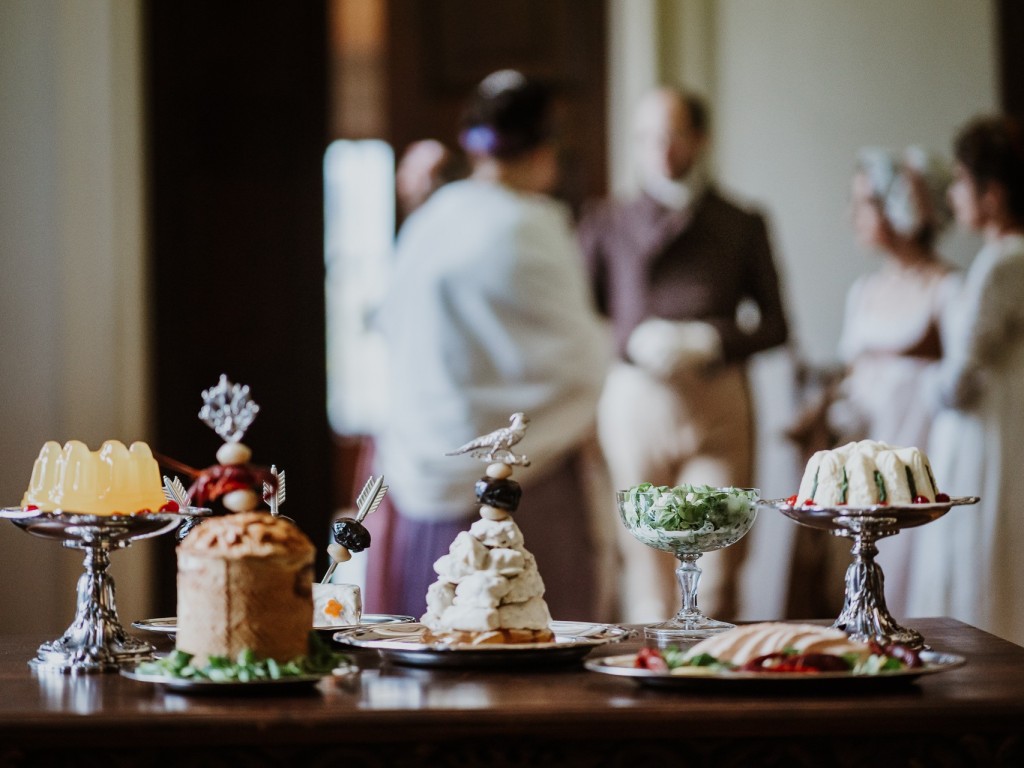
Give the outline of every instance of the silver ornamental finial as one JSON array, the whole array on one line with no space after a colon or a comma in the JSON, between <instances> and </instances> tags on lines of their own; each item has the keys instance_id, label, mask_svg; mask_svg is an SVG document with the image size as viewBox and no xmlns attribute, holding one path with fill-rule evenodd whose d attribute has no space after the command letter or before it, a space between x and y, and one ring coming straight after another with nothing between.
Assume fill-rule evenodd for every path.
<instances>
[{"instance_id":1,"label":"silver ornamental finial","mask_svg":"<svg viewBox=\"0 0 1024 768\"><path fill-rule=\"evenodd\" d=\"M199 418L227 442L239 442L259 411L259 406L251 400L248 385L233 384L223 373L217 385L201 392L204 404L199 413Z\"/></svg>"},{"instance_id":2,"label":"silver ornamental finial","mask_svg":"<svg viewBox=\"0 0 1024 768\"><path fill-rule=\"evenodd\" d=\"M494 462L500 462L511 465L530 466L529 459L524 455L518 455L509 450L524 437L529 420L523 412L515 412L510 418L510 425L474 439L454 451L444 454L450 456L469 453L473 458L477 458L489 463Z\"/></svg>"}]
</instances>

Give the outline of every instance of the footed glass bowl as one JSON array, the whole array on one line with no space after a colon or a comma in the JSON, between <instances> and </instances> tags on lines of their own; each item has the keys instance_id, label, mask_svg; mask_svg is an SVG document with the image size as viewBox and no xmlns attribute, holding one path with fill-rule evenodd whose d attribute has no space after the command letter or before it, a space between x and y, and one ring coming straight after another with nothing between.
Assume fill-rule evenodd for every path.
<instances>
[{"instance_id":1,"label":"footed glass bowl","mask_svg":"<svg viewBox=\"0 0 1024 768\"><path fill-rule=\"evenodd\" d=\"M682 593L682 605L680 611L666 622L645 626L645 636L660 646L702 639L734 627L731 623L711 619L700 611L697 604L697 590L702 570L695 564L703 553L720 549L734 544L750 530L757 516L758 489L685 485L673 488L645 483L628 490L616 492L617 507L624 525L635 538L653 548L672 553L681 563L676 570Z\"/></svg>"}]
</instances>

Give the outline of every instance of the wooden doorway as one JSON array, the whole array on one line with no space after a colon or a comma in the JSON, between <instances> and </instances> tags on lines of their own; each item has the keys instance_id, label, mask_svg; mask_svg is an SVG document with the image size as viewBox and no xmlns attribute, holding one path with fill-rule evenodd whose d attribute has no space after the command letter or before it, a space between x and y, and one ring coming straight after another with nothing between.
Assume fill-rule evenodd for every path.
<instances>
[{"instance_id":1,"label":"wooden doorway","mask_svg":"<svg viewBox=\"0 0 1024 768\"><path fill-rule=\"evenodd\" d=\"M327 136L327 19L325 2L262 3L181 0L147 3L145 15L148 158L154 434L156 450L195 468L213 464L220 439L198 419L202 390L215 385L221 373L249 386L262 411L245 437L257 464L275 464L288 472L288 503L284 510L318 543L320 570L326 566L331 477L324 340L323 159ZM156 598L161 615L173 615L175 600L173 536L158 540Z\"/></svg>"},{"instance_id":2,"label":"wooden doorway","mask_svg":"<svg viewBox=\"0 0 1024 768\"><path fill-rule=\"evenodd\" d=\"M560 194L576 207L585 199L606 193L606 4L589 0L489 0L483 3L472 0L331 0L332 138L380 138L390 143L398 157L413 141L431 137L454 147L460 113L472 88L489 72L512 67L548 82L557 95L564 178Z\"/></svg>"}]
</instances>

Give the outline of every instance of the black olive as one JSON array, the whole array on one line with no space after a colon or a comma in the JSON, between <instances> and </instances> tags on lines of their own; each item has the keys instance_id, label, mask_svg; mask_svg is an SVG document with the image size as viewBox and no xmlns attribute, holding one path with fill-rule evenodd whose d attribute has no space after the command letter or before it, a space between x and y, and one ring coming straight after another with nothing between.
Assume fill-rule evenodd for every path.
<instances>
[{"instance_id":1,"label":"black olive","mask_svg":"<svg viewBox=\"0 0 1024 768\"><path fill-rule=\"evenodd\" d=\"M369 547L371 543L371 534L360 522L350 518L341 518L332 523L334 541L352 552L359 552Z\"/></svg>"},{"instance_id":2,"label":"black olive","mask_svg":"<svg viewBox=\"0 0 1024 768\"><path fill-rule=\"evenodd\" d=\"M520 484L514 480L483 477L475 485L476 498L480 503L508 511L513 512L517 509L522 493Z\"/></svg>"}]
</instances>

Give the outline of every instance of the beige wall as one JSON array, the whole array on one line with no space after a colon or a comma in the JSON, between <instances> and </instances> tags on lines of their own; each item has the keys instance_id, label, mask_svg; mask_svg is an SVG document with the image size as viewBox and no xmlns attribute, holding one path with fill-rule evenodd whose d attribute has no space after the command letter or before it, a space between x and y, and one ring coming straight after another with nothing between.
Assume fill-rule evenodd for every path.
<instances>
[{"instance_id":1,"label":"beige wall","mask_svg":"<svg viewBox=\"0 0 1024 768\"><path fill-rule=\"evenodd\" d=\"M855 277L878 264L876 259L855 247L846 218L850 174L857 149L868 144L899 148L916 143L949 155L951 139L957 127L977 112L993 110L997 105L993 3L983 0L859 0L853 3L842 0L721 0L717 4L716 94L718 167L725 182L740 192L764 203L773 215L777 240L787 275L791 308L801 349L815 361L832 361L842 319L835 305ZM967 258L957 242L954 256Z\"/></svg>"},{"instance_id":2,"label":"beige wall","mask_svg":"<svg viewBox=\"0 0 1024 768\"><path fill-rule=\"evenodd\" d=\"M144 221L140 36L140 3L136 0L3 0L0 4L0 90L4 95L0 124L0 265L0 450L0 506L18 505L40 446L47 440L82 439L95 449L105 439L135 440L147 438L144 289ZM74 582L81 570L82 555L27 534L0 520L0 635L17 631L60 632L74 615ZM149 577L145 544L112 556L122 620L128 621L148 614Z\"/></svg>"}]
</instances>

